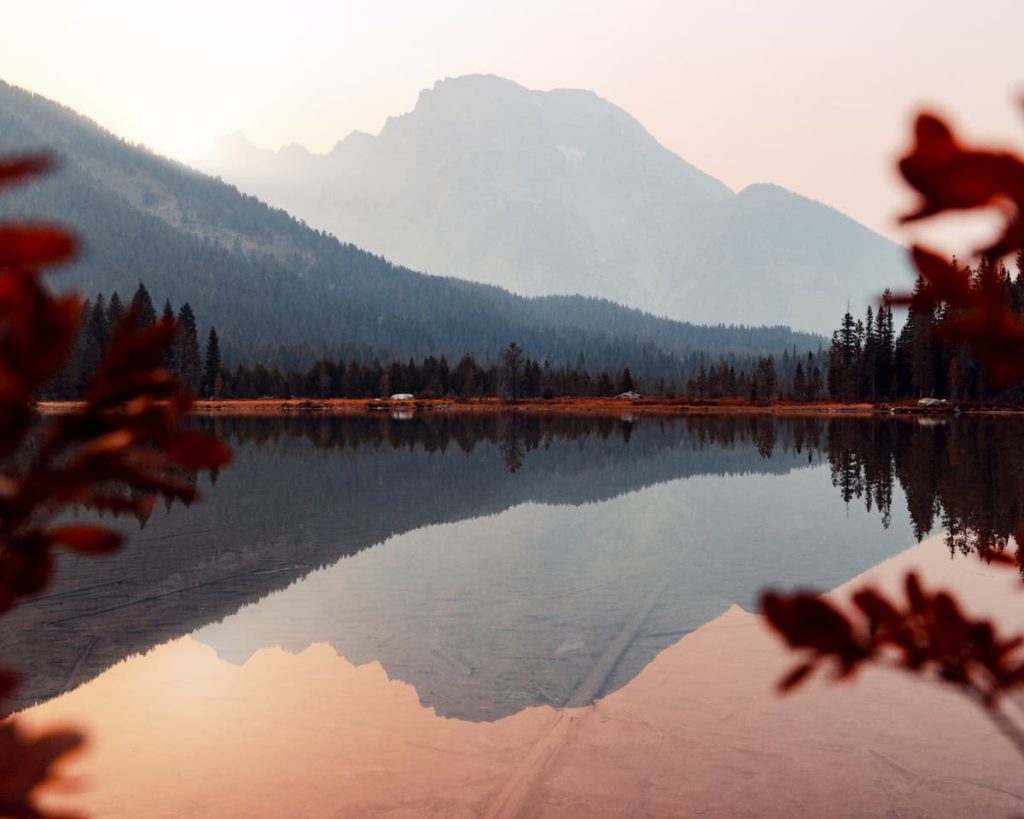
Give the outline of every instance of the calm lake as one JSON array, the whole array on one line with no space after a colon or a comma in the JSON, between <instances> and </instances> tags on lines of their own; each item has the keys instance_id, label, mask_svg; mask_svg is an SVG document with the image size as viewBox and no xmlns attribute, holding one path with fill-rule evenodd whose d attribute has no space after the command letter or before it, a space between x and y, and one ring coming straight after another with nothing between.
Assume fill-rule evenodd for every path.
<instances>
[{"instance_id":1,"label":"calm lake","mask_svg":"<svg viewBox=\"0 0 1024 819\"><path fill-rule=\"evenodd\" d=\"M98 815L153 815L156 792L169 815L286 815L276 802L232 802L220 786L207 785L204 800L179 785L203 776L188 763L248 720L258 720L274 738L276 753L273 782L304 791L293 815L570 815L572 802L536 791L547 777L523 762L553 741L533 716L622 700L686 646L697 646L704 626L721 617L755 612L765 587L835 589L931 535L929 558L969 575L981 562L966 556L979 536L1004 544L1022 515L1024 422L1006 419L774 419L770 417L580 418L519 416L293 417L218 417L199 421L232 444L236 461L218 474L195 475L205 499L189 508L159 504L147 521L123 521L130 545L109 559L63 558L55 585L8 616L1 644L7 663L24 674L18 707L45 714L48 706L96 732L98 763L121 766L146 743L142 737L118 748L118 713L150 714L160 749L187 740L175 757L146 756L148 771L114 789L104 772L92 774ZM448 783L437 773L434 794L409 771L457 763L409 761L392 748L363 780L349 772L378 740L359 734L361 750L338 750L361 730L401 733L389 720L406 707L435 721L400 747L478 748L476 765L494 752L493 764ZM660 792L674 815L727 815L729 806L704 798L685 809L646 762L644 776L615 790L646 789L643 800L616 803L616 811L665 813L649 801ZM1003 781L939 797L958 816L1018 805ZM356 755L320 787L302 783L300 772L317 768L298 751L326 744L323 754ZM363 714L332 723L330 699L369 667L380 674L343 704ZM186 738L173 740L159 718L185 705L205 713ZM481 751L478 737L512 730L517 719L525 723L513 744ZM864 790L920 806L920 793L892 796L894 787L864 784ZM814 816L820 805L780 801L776 812ZM691 666L694 679L713 676L714 649ZM323 709L323 723L290 711L314 701ZM367 691L399 691L409 696L385 707ZM274 657L273 682L252 682ZM734 719L740 737L767 735ZM754 679L769 696L775 670ZM687 662L679 661L679 691L686 690ZM721 659L726 664L743 660L739 648ZM767 802L749 816L776 813ZM638 738L618 738L617 754ZM442 738L462 725L460 738Z\"/></svg>"}]
</instances>

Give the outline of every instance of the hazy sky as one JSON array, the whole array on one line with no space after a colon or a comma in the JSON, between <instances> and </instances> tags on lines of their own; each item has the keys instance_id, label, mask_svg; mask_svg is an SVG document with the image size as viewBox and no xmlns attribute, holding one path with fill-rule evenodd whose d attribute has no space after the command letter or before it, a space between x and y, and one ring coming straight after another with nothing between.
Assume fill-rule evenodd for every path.
<instances>
[{"instance_id":1,"label":"hazy sky","mask_svg":"<svg viewBox=\"0 0 1024 819\"><path fill-rule=\"evenodd\" d=\"M6 3L0 33L0 78L61 101L125 137L186 161L228 132L241 131L266 148L295 141L321 152L355 128L376 134L387 117L412 109L419 91L443 77L471 73L498 73L532 88L577 87L590 89L631 112L667 147L737 189L758 181L771 181L833 205L870 225L894 235L892 217L906 200L892 172L892 160L906 143L911 113L923 104L939 104L974 135L1004 143L1024 137L1024 120L1015 103L1024 91L1024 0L945 2L941 0L750 0L746 2L521 0L422 0L239 2L179 0L175 3L36 0Z\"/></svg>"}]
</instances>

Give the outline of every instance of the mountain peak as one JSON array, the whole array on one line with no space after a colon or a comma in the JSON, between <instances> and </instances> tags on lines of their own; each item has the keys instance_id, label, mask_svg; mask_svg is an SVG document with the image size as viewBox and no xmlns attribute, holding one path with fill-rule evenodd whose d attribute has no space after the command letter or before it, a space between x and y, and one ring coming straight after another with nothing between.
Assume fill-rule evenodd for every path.
<instances>
[{"instance_id":1,"label":"mountain peak","mask_svg":"<svg viewBox=\"0 0 1024 819\"><path fill-rule=\"evenodd\" d=\"M293 142L281 147L278 151L279 154L288 157L305 159L313 156L312 152L304 146L297 142Z\"/></svg>"},{"instance_id":2,"label":"mountain peak","mask_svg":"<svg viewBox=\"0 0 1024 819\"><path fill-rule=\"evenodd\" d=\"M494 92L498 91L522 93L535 93L513 80L494 74L475 73L442 78L436 81L430 89L424 89L420 94L439 93L470 93L482 91Z\"/></svg>"},{"instance_id":3,"label":"mountain peak","mask_svg":"<svg viewBox=\"0 0 1024 819\"><path fill-rule=\"evenodd\" d=\"M509 111L530 105L541 92L532 91L512 81L495 75L483 74L472 74L441 79L435 82L431 88L423 89L419 94L414 109L406 114L388 119L385 129L397 123L438 119L448 122L469 119L465 114L472 112L474 120L480 121L479 113L484 112L491 117L501 111Z\"/></svg>"},{"instance_id":4,"label":"mountain peak","mask_svg":"<svg viewBox=\"0 0 1024 819\"><path fill-rule=\"evenodd\" d=\"M437 80L431 88L421 91L414 112L439 103L473 106L485 106L499 101L502 105L540 106L550 110L564 109L568 114L578 115L586 111L618 116L633 123L642 130L642 125L623 109L590 90L575 88L555 88L547 91L530 89L510 79L492 74L468 74Z\"/></svg>"},{"instance_id":5,"label":"mountain peak","mask_svg":"<svg viewBox=\"0 0 1024 819\"><path fill-rule=\"evenodd\" d=\"M490 283L527 296L575 293L604 298L678 319L755 325L781 323L826 332L844 303L833 303L835 288L868 297L905 273L901 249L829 208L771 184L752 185L739 194L661 145L631 114L591 91L576 89L535 90L491 73L442 78L420 94L413 110L389 120L376 137L354 132L334 147L327 163L270 161L226 174L227 178L321 228L400 263L434 273Z\"/></svg>"},{"instance_id":6,"label":"mountain peak","mask_svg":"<svg viewBox=\"0 0 1024 819\"><path fill-rule=\"evenodd\" d=\"M235 131L226 135L217 141L217 148L226 151L251 151L260 150L242 131Z\"/></svg>"}]
</instances>

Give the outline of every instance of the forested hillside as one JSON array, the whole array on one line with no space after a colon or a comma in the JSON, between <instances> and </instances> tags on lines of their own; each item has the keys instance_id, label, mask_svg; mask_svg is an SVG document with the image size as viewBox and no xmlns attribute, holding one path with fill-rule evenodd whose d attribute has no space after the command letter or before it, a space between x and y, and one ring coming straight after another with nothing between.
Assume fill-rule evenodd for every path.
<instances>
[{"instance_id":1,"label":"forested hillside","mask_svg":"<svg viewBox=\"0 0 1024 819\"><path fill-rule=\"evenodd\" d=\"M1 215L54 220L74 225L87 247L83 258L54 284L95 292L132 294L142 278L159 301L190 302L196 313L219 330L226 364L257 360L289 366L308 366L321 357L372 359L436 355L455 360L469 352L488 362L514 339L537 359L575 363L583 353L588 366L616 371L628 366L641 376L678 375L682 358L695 352L757 354L817 348L820 338L782 328L706 327L660 319L601 300L577 297L523 299L496 287L412 272L313 229L226 184L128 144L64 107L0 82L0 153L50 148L63 162L59 174L4 199Z\"/></svg>"}]
</instances>

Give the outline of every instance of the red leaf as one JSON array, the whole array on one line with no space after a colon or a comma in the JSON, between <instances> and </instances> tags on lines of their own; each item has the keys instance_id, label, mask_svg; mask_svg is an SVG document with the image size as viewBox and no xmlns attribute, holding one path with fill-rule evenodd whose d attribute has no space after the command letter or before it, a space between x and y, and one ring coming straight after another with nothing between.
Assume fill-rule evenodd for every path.
<instances>
[{"instance_id":1,"label":"red leaf","mask_svg":"<svg viewBox=\"0 0 1024 819\"><path fill-rule=\"evenodd\" d=\"M74 524L54 528L48 531L48 536L55 542L72 551L88 554L105 554L117 550L123 541L123 537L119 534L103 527L85 524Z\"/></svg>"},{"instance_id":2,"label":"red leaf","mask_svg":"<svg viewBox=\"0 0 1024 819\"><path fill-rule=\"evenodd\" d=\"M53 567L52 557L47 549L45 539L41 542L39 536L33 535L28 543L24 538L17 543L17 548L8 552L0 565L3 581L0 586L5 591L13 592L14 596L26 596L34 594L41 590L49 580Z\"/></svg>"},{"instance_id":3,"label":"red leaf","mask_svg":"<svg viewBox=\"0 0 1024 819\"><path fill-rule=\"evenodd\" d=\"M206 433L193 430L186 430L175 433L163 444L168 455L178 464L188 469L194 469L223 466L229 463L231 458L230 449L216 438Z\"/></svg>"},{"instance_id":4,"label":"red leaf","mask_svg":"<svg viewBox=\"0 0 1024 819\"><path fill-rule=\"evenodd\" d=\"M901 617L898 611L892 604L873 589L867 588L856 593L853 598L854 603L869 619L875 625L881 625L895 628L901 621Z\"/></svg>"},{"instance_id":5,"label":"red leaf","mask_svg":"<svg viewBox=\"0 0 1024 819\"><path fill-rule=\"evenodd\" d=\"M766 593L762 599L762 610L768 620L786 639L792 646L813 648L823 651L833 651L846 648L851 641L852 629L850 623L841 612L815 594L809 593L796 593L788 598L774 593Z\"/></svg>"},{"instance_id":6,"label":"red leaf","mask_svg":"<svg viewBox=\"0 0 1024 819\"><path fill-rule=\"evenodd\" d=\"M922 194L922 203L917 211L904 217L903 221L910 221L949 210L978 208L989 205L1002 198L1020 201L1024 192L1024 164L1012 153L965 149L961 146L948 126L936 116L926 113L918 117L915 127L916 142L911 152L900 161L899 167L906 180Z\"/></svg>"},{"instance_id":7,"label":"red leaf","mask_svg":"<svg viewBox=\"0 0 1024 819\"><path fill-rule=\"evenodd\" d=\"M74 730L55 730L33 737L27 736L21 731L17 721L7 721L0 728L0 812L3 816L30 817L52 816L39 808L34 797L40 787L55 778L54 769L61 760L84 744L83 736Z\"/></svg>"},{"instance_id":8,"label":"red leaf","mask_svg":"<svg viewBox=\"0 0 1024 819\"><path fill-rule=\"evenodd\" d=\"M778 687L780 691L784 693L790 691L798 685L813 671L814 667L812 663L808 662L799 665L794 668L784 677L778 683Z\"/></svg>"},{"instance_id":9,"label":"red leaf","mask_svg":"<svg viewBox=\"0 0 1024 819\"><path fill-rule=\"evenodd\" d=\"M51 156L44 154L37 154L0 160L0 185L19 183L52 170L55 164Z\"/></svg>"},{"instance_id":10,"label":"red leaf","mask_svg":"<svg viewBox=\"0 0 1024 819\"><path fill-rule=\"evenodd\" d=\"M912 610L918 613L922 613L926 611L928 604L917 575L913 572L909 572L905 578L905 588L908 600Z\"/></svg>"},{"instance_id":11,"label":"red leaf","mask_svg":"<svg viewBox=\"0 0 1024 819\"><path fill-rule=\"evenodd\" d=\"M123 452L135 443L136 437L130 429L120 428L97 438L85 445L82 450L82 456L88 457L107 456Z\"/></svg>"},{"instance_id":12,"label":"red leaf","mask_svg":"<svg viewBox=\"0 0 1024 819\"><path fill-rule=\"evenodd\" d=\"M0 228L0 267L31 268L66 260L74 256L77 250L77 242L71 234L59 228L34 225L20 225L22 226Z\"/></svg>"}]
</instances>

